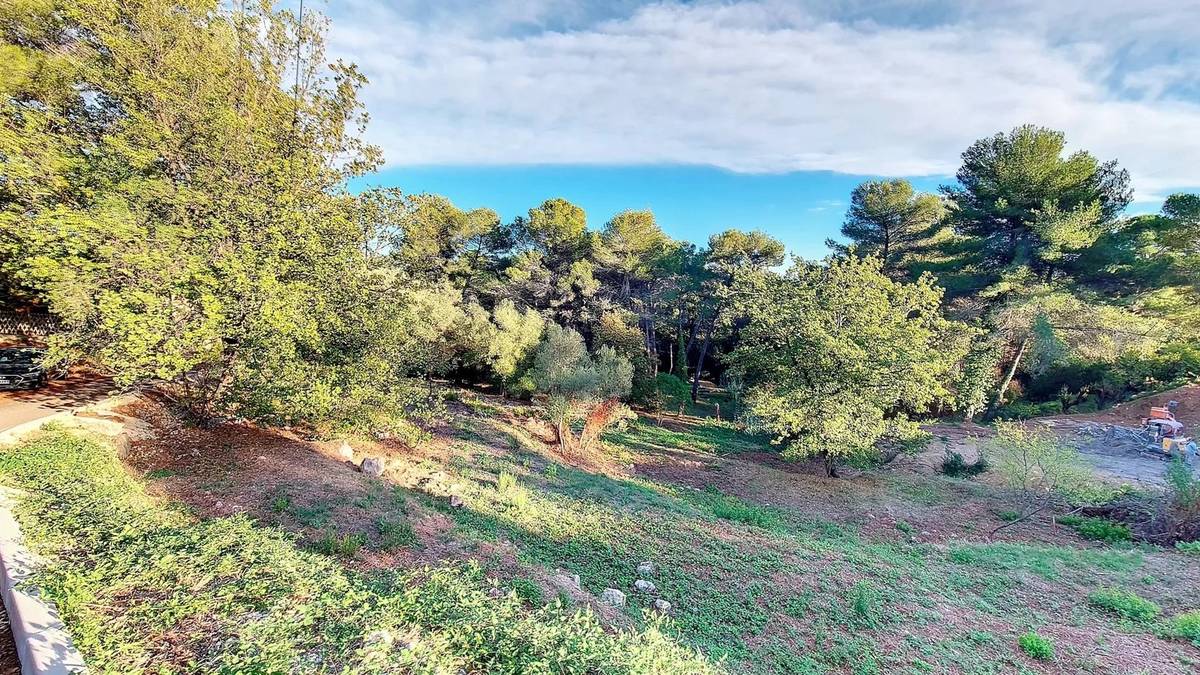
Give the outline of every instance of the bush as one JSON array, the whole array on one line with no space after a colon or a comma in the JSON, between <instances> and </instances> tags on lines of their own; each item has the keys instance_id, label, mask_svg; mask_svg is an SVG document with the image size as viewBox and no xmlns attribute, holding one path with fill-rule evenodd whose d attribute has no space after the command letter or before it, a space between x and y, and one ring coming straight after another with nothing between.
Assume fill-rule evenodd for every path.
<instances>
[{"instance_id":1,"label":"bush","mask_svg":"<svg viewBox=\"0 0 1200 675\"><path fill-rule=\"evenodd\" d=\"M1168 632L1173 637L1189 640L1200 647L1200 610L1194 610L1176 616L1172 618L1168 626Z\"/></svg>"},{"instance_id":2,"label":"bush","mask_svg":"<svg viewBox=\"0 0 1200 675\"><path fill-rule=\"evenodd\" d=\"M1058 519L1058 522L1071 528L1086 539L1114 543L1130 541L1132 537L1130 529L1127 525L1117 523L1101 518L1073 516L1065 516Z\"/></svg>"},{"instance_id":3,"label":"bush","mask_svg":"<svg viewBox=\"0 0 1200 675\"><path fill-rule=\"evenodd\" d=\"M1115 614L1123 618L1139 622L1153 621L1162 611L1157 604L1144 599L1132 592L1113 588L1105 588L1092 592L1087 598L1092 605Z\"/></svg>"},{"instance_id":4,"label":"bush","mask_svg":"<svg viewBox=\"0 0 1200 675\"><path fill-rule=\"evenodd\" d=\"M659 373L654 379L655 390L665 406L672 407L690 401L690 385L682 379L669 373Z\"/></svg>"},{"instance_id":5,"label":"bush","mask_svg":"<svg viewBox=\"0 0 1200 675\"><path fill-rule=\"evenodd\" d=\"M1008 420L1025 420L1037 417L1062 414L1063 408L1061 401L1050 401L1039 403L1021 400L1008 404L996 410L993 416L997 419Z\"/></svg>"},{"instance_id":6,"label":"bush","mask_svg":"<svg viewBox=\"0 0 1200 675\"><path fill-rule=\"evenodd\" d=\"M1040 660L1049 660L1054 658L1054 646L1052 640L1046 637L1040 635L1033 631L1029 631L1018 638L1018 643L1022 650L1031 657Z\"/></svg>"},{"instance_id":7,"label":"bush","mask_svg":"<svg viewBox=\"0 0 1200 675\"><path fill-rule=\"evenodd\" d=\"M300 551L285 535L256 525L244 516L198 520L172 505L154 499L123 469L112 448L60 432L44 435L0 455L0 477L27 490L18 510L26 540L47 562L33 582L55 604L89 666L97 672L138 672L153 662L155 671L253 673L294 672L305 664L334 664L348 672L380 672L383 654L363 648L363 637L376 630L413 630L422 636L411 648L387 653L387 670L402 672L561 672L565 653L589 672L639 675L719 672L700 655L669 638L661 623L652 620L642 628L609 634L590 611L570 612L559 602L528 610L518 597L489 599L484 571L473 563L410 572L390 570L384 578L353 572L328 557Z\"/></svg>"},{"instance_id":8,"label":"bush","mask_svg":"<svg viewBox=\"0 0 1200 675\"><path fill-rule=\"evenodd\" d=\"M1181 552L1189 554L1200 555L1200 541L1190 541L1186 542L1180 541L1175 544L1177 550Z\"/></svg>"},{"instance_id":9,"label":"bush","mask_svg":"<svg viewBox=\"0 0 1200 675\"><path fill-rule=\"evenodd\" d=\"M954 477L966 477L979 475L987 471L991 467L982 453L975 462L967 463L961 454L947 449L941 468L943 474Z\"/></svg>"}]
</instances>

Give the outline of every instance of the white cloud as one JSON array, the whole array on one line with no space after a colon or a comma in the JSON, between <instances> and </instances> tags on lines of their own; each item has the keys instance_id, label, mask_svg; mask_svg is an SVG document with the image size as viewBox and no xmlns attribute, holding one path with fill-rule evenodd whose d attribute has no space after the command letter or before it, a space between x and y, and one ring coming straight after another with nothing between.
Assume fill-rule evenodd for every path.
<instances>
[{"instance_id":1,"label":"white cloud","mask_svg":"<svg viewBox=\"0 0 1200 675\"><path fill-rule=\"evenodd\" d=\"M768 172L815 169L864 174L920 175L953 173L961 151L976 138L1030 122L1065 130L1071 143L1131 169L1140 196L1174 187L1200 185L1200 103L1173 95L1174 87L1196 82L1189 67L1200 41L1200 0L1070 3L953 3L936 10L900 0L884 3L844 2L836 6L768 1L685 4L663 2L630 9L628 5L542 0L533 3L503 2L474 13L465 2L444 3L427 12L410 2L390 9L370 3L334 16L330 52L359 63L372 81L364 93L372 119L370 138L384 147L389 164L677 163L714 165L737 171Z\"/></svg>"}]
</instances>

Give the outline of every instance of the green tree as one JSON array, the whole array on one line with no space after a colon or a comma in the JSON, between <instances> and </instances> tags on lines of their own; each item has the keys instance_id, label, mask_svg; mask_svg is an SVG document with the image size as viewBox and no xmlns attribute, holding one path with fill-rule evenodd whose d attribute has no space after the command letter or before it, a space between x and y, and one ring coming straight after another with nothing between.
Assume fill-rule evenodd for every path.
<instances>
[{"instance_id":1,"label":"green tree","mask_svg":"<svg viewBox=\"0 0 1200 675\"><path fill-rule=\"evenodd\" d=\"M866 181L855 188L851 196L851 204L840 232L852 242L849 247L828 239L826 243L838 253L847 254L851 251L860 256L872 255L880 257L884 272L892 276L905 275L910 257L927 249L947 212L942 201L937 195L916 192L908 181L902 179Z\"/></svg>"},{"instance_id":2,"label":"green tree","mask_svg":"<svg viewBox=\"0 0 1200 675\"><path fill-rule=\"evenodd\" d=\"M699 346L692 375L691 392L693 403L698 399L699 382L714 339L729 335L733 327L735 314L732 299L735 281L741 276L756 273L781 264L784 258L784 245L776 239L760 231L747 232L731 229L711 236L706 250L701 253L700 266L690 270L696 277L690 281L695 294L692 341L699 335ZM692 352L690 344L685 353Z\"/></svg>"},{"instance_id":3,"label":"green tree","mask_svg":"<svg viewBox=\"0 0 1200 675\"><path fill-rule=\"evenodd\" d=\"M956 231L976 241L973 264L993 279L1012 265L1030 266L1041 281L1052 281L1056 273L1070 266L1072 256L1095 241L1106 226L1126 207L1132 198L1128 172L1118 167L1115 161L1101 162L1083 150L1064 156L1065 136L1060 132L1028 125L975 142L962 155L962 165L956 175L958 184L941 188L951 206L951 220Z\"/></svg>"},{"instance_id":4,"label":"green tree","mask_svg":"<svg viewBox=\"0 0 1200 675\"><path fill-rule=\"evenodd\" d=\"M625 412L618 402L629 395L632 385L633 365L609 346L601 347L594 356L589 353L579 332L548 324L543 341L536 350L530 374L539 392L547 397L547 412L561 446L565 452L590 451L601 431ZM582 418L585 422L583 431L577 440L571 425Z\"/></svg>"},{"instance_id":5,"label":"green tree","mask_svg":"<svg viewBox=\"0 0 1200 675\"><path fill-rule=\"evenodd\" d=\"M785 457L822 456L828 475L835 476L837 459L877 456L877 443L882 440L910 441L920 433L913 416L926 412L935 400L951 395L945 384L956 363L965 355L968 341L952 339L954 333L971 331L942 317L941 292L927 275L912 284L894 281L882 273L880 259L850 257L822 265L798 261L785 275L760 274L744 277L738 288L739 309L749 320L727 361L748 383L746 412L754 424L773 434L784 447Z\"/></svg>"},{"instance_id":6,"label":"green tree","mask_svg":"<svg viewBox=\"0 0 1200 675\"><path fill-rule=\"evenodd\" d=\"M50 308L68 329L53 342L56 355L84 355L113 371L121 383L155 380L181 395L204 417L247 403L233 399L249 382L278 380L266 370L288 368L279 378L299 382L293 371L306 371L311 385L335 392L354 388L355 370L345 365L369 344L370 332L355 321L375 315L361 306L385 297L362 252L365 239L354 215L355 201L344 194L345 180L377 165L379 152L358 137L366 118L356 94L365 80L353 65L323 59L323 20L308 14L302 26L295 15L258 2L233 12L214 0L114 2L44 0L0 5L0 47L6 65L0 88L0 270L23 295Z\"/></svg>"}]
</instances>

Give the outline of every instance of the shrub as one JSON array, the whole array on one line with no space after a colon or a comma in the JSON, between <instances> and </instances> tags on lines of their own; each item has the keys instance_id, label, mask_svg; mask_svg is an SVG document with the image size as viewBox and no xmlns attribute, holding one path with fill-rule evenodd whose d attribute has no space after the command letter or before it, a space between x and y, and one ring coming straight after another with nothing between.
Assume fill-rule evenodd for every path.
<instances>
[{"instance_id":1,"label":"shrub","mask_svg":"<svg viewBox=\"0 0 1200 675\"><path fill-rule=\"evenodd\" d=\"M522 601L530 605L535 606L540 605L544 603L544 595L541 587L535 582L529 579L523 578L514 578L511 583L513 590Z\"/></svg>"},{"instance_id":2,"label":"shrub","mask_svg":"<svg viewBox=\"0 0 1200 675\"><path fill-rule=\"evenodd\" d=\"M994 414L994 418L1005 420L1025 420L1037 417L1062 414L1063 410L1061 401L1049 401L1041 403L1035 403L1027 401L1016 401L997 409Z\"/></svg>"},{"instance_id":3,"label":"shrub","mask_svg":"<svg viewBox=\"0 0 1200 675\"><path fill-rule=\"evenodd\" d=\"M1123 618L1139 622L1145 622L1153 620L1160 614L1161 610L1157 604L1144 599L1132 592L1113 588L1105 588L1092 592L1087 598L1092 605L1115 614Z\"/></svg>"},{"instance_id":4,"label":"shrub","mask_svg":"<svg viewBox=\"0 0 1200 675\"><path fill-rule=\"evenodd\" d=\"M1054 646L1052 640L1046 637L1040 635L1033 631L1029 631L1018 638L1018 643L1022 650L1031 657L1040 660L1049 660L1054 658Z\"/></svg>"},{"instance_id":5,"label":"shrub","mask_svg":"<svg viewBox=\"0 0 1200 675\"><path fill-rule=\"evenodd\" d=\"M1126 525L1101 518L1073 516L1065 516L1058 519L1058 522L1071 528L1086 539L1114 543L1128 541L1132 538L1130 528Z\"/></svg>"},{"instance_id":6,"label":"shrub","mask_svg":"<svg viewBox=\"0 0 1200 675\"><path fill-rule=\"evenodd\" d=\"M360 533L349 533L339 536L332 532L326 532L314 545L315 550L327 555L345 557L353 557L366 544L366 536Z\"/></svg>"},{"instance_id":7,"label":"shrub","mask_svg":"<svg viewBox=\"0 0 1200 675\"><path fill-rule=\"evenodd\" d=\"M410 523L406 520L395 520L384 517L380 517L375 524L380 537L380 546L385 550L390 551L413 545L417 542L417 537Z\"/></svg>"},{"instance_id":8,"label":"shrub","mask_svg":"<svg viewBox=\"0 0 1200 675\"><path fill-rule=\"evenodd\" d=\"M967 463L961 454L947 449L940 471L947 476L960 477L976 476L989 470L990 466L982 452L975 462Z\"/></svg>"},{"instance_id":9,"label":"shrub","mask_svg":"<svg viewBox=\"0 0 1200 675\"><path fill-rule=\"evenodd\" d=\"M1193 610L1176 616L1172 618L1168 626L1168 632L1173 637L1189 640L1200 647L1200 610Z\"/></svg>"},{"instance_id":10,"label":"shrub","mask_svg":"<svg viewBox=\"0 0 1200 675\"><path fill-rule=\"evenodd\" d=\"M879 594L867 581L859 581L853 587L850 594L850 603L853 614L856 620L863 625L870 627L878 626L878 620L876 616L879 599Z\"/></svg>"},{"instance_id":11,"label":"shrub","mask_svg":"<svg viewBox=\"0 0 1200 675\"><path fill-rule=\"evenodd\" d=\"M1200 555L1200 541L1180 541L1175 544L1176 549L1181 552L1189 554Z\"/></svg>"}]
</instances>

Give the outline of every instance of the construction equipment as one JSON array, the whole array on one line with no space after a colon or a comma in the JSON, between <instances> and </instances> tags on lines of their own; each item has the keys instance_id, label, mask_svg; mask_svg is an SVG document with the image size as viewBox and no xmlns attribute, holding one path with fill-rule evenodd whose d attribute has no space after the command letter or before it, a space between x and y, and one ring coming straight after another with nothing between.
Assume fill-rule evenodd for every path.
<instances>
[{"instance_id":1,"label":"construction equipment","mask_svg":"<svg viewBox=\"0 0 1200 675\"><path fill-rule=\"evenodd\" d=\"M1156 442L1165 439L1181 437L1184 425L1176 420L1171 406L1163 407L1151 407L1150 416L1142 420L1144 429L1154 434Z\"/></svg>"}]
</instances>

